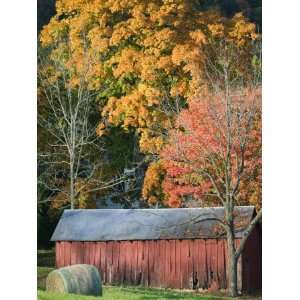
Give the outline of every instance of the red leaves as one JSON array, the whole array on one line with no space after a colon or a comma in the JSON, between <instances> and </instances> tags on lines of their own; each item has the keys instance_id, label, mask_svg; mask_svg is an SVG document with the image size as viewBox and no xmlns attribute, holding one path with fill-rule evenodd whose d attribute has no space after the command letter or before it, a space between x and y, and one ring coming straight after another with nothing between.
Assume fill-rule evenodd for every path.
<instances>
[{"instance_id":1,"label":"red leaves","mask_svg":"<svg viewBox=\"0 0 300 300\"><path fill-rule=\"evenodd\" d=\"M162 187L167 195L168 205L178 207L186 196L190 195L197 199L211 203L216 201L216 190L212 183L212 178L219 191L223 193L226 189L224 185L225 177L229 175L232 191L236 182L240 182L236 197L243 203L249 203L250 199L256 203L260 202L261 196L261 124L260 99L260 91L243 90L232 93L229 100L222 93L200 99L194 99L189 102L189 107L181 112L177 118L176 129L170 130L169 143L162 149L161 156L167 173ZM243 161L245 166L240 169Z\"/></svg>"}]
</instances>

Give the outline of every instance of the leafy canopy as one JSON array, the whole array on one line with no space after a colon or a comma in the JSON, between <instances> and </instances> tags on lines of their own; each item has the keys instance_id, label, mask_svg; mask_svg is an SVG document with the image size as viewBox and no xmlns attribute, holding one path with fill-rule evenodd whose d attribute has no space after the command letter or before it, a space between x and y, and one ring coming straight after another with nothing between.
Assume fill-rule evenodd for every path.
<instances>
[{"instance_id":1,"label":"leafy canopy","mask_svg":"<svg viewBox=\"0 0 300 300\"><path fill-rule=\"evenodd\" d=\"M105 105L101 113L104 120L97 128L98 136L109 135L112 128L119 127L126 131L136 130L139 136L139 145L141 152L156 157L160 152L167 140L168 131L174 127L176 115L184 108L192 97L204 91L207 85L207 71L205 65L205 55L215 40L226 40L240 48L243 53L235 66L237 73L246 74L251 61L248 54L258 36L255 31L255 24L248 22L240 13L231 18L225 18L215 11L202 11L198 1L190 0L56 0L57 13L43 29L41 33L41 46L50 48L51 56L64 61L65 65L73 71L71 83L75 88L79 83L80 74L85 71L89 89L96 91L97 102ZM164 197L164 192L153 192L162 180L164 172L159 162L155 161L146 174L143 192L143 196L153 202Z\"/></svg>"},{"instance_id":2,"label":"leafy canopy","mask_svg":"<svg viewBox=\"0 0 300 300\"><path fill-rule=\"evenodd\" d=\"M169 142L162 151L161 156L166 171L166 175L162 184L167 196L166 200L170 206L178 207L191 195L203 205L222 205L219 198L233 197L237 205L261 205L261 106L260 101L261 93L260 89L252 90L234 91L231 96L230 113L227 112L224 103L224 93L217 94L201 98L196 98L190 101L188 108L183 110L178 117L175 129L171 130ZM230 117L230 128L226 127Z\"/></svg>"}]
</instances>

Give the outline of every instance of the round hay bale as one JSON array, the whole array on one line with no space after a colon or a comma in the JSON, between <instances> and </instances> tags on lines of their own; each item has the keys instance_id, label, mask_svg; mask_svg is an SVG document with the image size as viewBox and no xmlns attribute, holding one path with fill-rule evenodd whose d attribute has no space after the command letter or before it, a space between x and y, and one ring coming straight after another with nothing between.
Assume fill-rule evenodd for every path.
<instances>
[{"instance_id":1,"label":"round hay bale","mask_svg":"<svg viewBox=\"0 0 300 300\"><path fill-rule=\"evenodd\" d=\"M102 287L101 278L97 268L95 266L84 264L75 265L64 267L53 271L48 274L46 281L46 290L52 292L67 293L87 295L102 296Z\"/></svg>"}]
</instances>

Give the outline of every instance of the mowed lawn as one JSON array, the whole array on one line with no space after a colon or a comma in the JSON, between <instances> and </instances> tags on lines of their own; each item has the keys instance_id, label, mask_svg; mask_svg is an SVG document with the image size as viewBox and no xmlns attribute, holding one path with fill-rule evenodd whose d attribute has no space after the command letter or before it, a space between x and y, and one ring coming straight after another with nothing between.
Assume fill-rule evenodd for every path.
<instances>
[{"instance_id":1,"label":"mowed lawn","mask_svg":"<svg viewBox=\"0 0 300 300\"><path fill-rule=\"evenodd\" d=\"M107 286L103 286L103 297L97 297L85 296L69 294L62 294L50 293L45 291L45 283L48 273L54 269L50 267L38 267L38 276L37 280L38 290L38 300L164 300L171 299L178 300L176 299L189 300L226 300L233 299L223 296L218 296L198 294L194 292L182 292L177 290L163 289L151 289L143 288L125 287ZM238 299L258 300L262 297L251 297L247 297L235 298Z\"/></svg>"},{"instance_id":2,"label":"mowed lawn","mask_svg":"<svg viewBox=\"0 0 300 300\"><path fill-rule=\"evenodd\" d=\"M216 300L227 299L229 298L212 296L197 295L189 293L173 292L175 291L156 289L133 288L119 287L112 287L104 286L103 291L103 297L95 297L74 295L70 295L56 294L47 292L40 290L38 292L38 299L41 300L98 300L102 299L105 300L155 300L174 299L197 300Z\"/></svg>"}]
</instances>

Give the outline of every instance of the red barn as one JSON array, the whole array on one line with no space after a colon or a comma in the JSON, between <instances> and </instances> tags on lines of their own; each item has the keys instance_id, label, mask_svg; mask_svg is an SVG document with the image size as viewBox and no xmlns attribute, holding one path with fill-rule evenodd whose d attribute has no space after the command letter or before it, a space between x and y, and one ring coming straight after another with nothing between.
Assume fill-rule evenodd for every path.
<instances>
[{"instance_id":1,"label":"red barn","mask_svg":"<svg viewBox=\"0 0 300 300\"><path fill-rule=\"evenodd\" d=\"M149 287L157 287L187 289L225 289L227 285L227 246L226 237L215 219L224 219L224 208L190 208L168 209L105 209L83 210L65 210L56 228L51 240L56 242L56 267L61 267L74 264L83 263L95 265L100 271L104 284L114 284L137 285ZM247 292L261 289L261 230L259 224L249 238L239 262L238 269L238 279L239 289ZM236 207L235 220L238 225L236 231L236 243L238 244L246 226L255 215L255 207Z\"/></svg>"}]
</instances>

